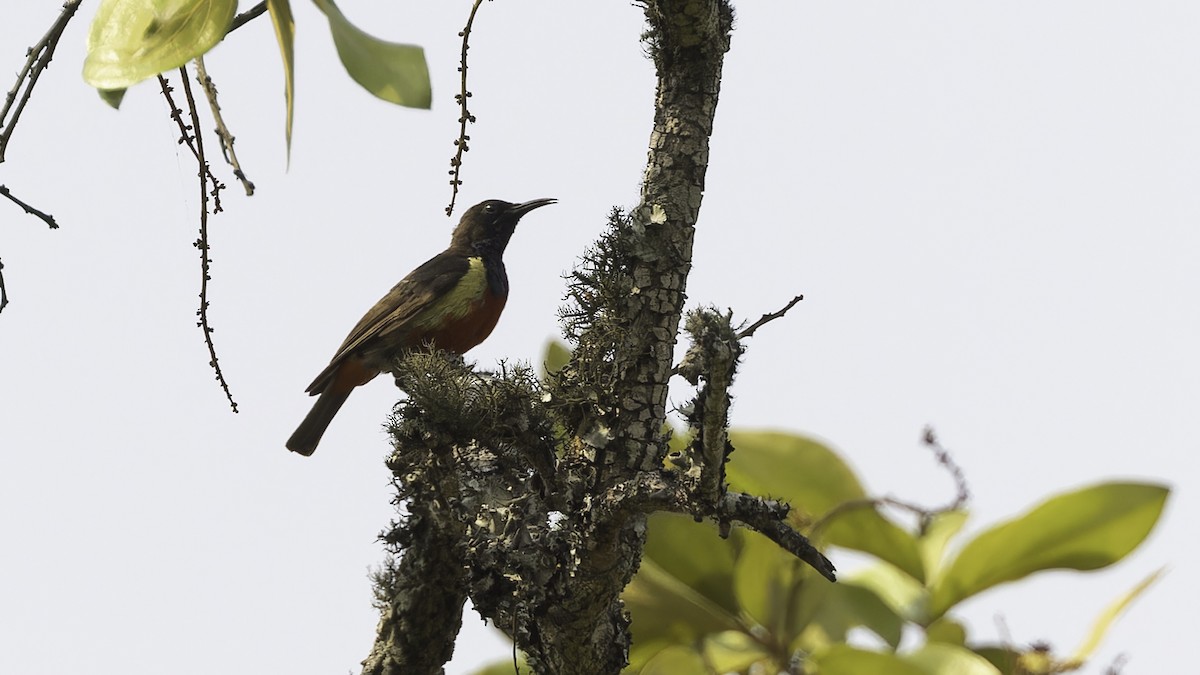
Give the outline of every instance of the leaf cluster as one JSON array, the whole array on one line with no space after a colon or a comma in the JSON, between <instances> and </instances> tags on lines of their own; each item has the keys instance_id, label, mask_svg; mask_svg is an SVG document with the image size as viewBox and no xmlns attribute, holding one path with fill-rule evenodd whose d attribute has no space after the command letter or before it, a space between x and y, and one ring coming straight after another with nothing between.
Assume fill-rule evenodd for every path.
<instances>
[{"instance_id":1,"label":"leaf cluster","mask_svg":"<svg viewBox=\"0 0 1200 675\"><path fill-rule=\"evenodd\" d=\"M235 21L236 0L102 0L90 27L83 77L111 105L118 107L127 88L156 75L178 68L210 51L242 23ZM366 90L381 99L407 107L430 108L431 85L423 50L420 46L384 41L355 26L332 0L312 0L326 16L339 57L348 74ZM286 134L290 144L294 106L294 57L295 27L290 0L267 0L245 14L255 16L262 12L263 3L270 14L284 67L287 114Z\"/></svg>"},{"instance_id":2,"label":"leaf cluster","mask_svg":"<svg viewBox=\"0 0 1200 675\"><path fill-rule=\"evenodd\" d=\"M1158 484L1108 482L1055 496L1021 515L961 542L968 513L963 509L938 512L913 529L902 526L867 498L854 472L831 449L811 439L791 434L733 431L730 441L740 449L728 466L730 488L775 496L793 504L793 516L815 541L868 554L874 562L830 585L758 533L736 529L726 541L712 536L712 526L667 513L651 517L643 566L623 596L631 612L634 641L630 673L766 672L855 674L980 675L1070 672L1084 664L1118 614L1159 576L1159 572L1118 598L1098 617L1086 643L1069 656L1056 656L1042 649L977 643L954 614L958 604L986 590L1049 569L1089 570L1115 564L1138 546L1157 522L1169 491ZM864 629L876 635L885 649L872 651L847 642L853 629ZM920 644L905 644L916 634Z\"/></svg>"}]
</instances>

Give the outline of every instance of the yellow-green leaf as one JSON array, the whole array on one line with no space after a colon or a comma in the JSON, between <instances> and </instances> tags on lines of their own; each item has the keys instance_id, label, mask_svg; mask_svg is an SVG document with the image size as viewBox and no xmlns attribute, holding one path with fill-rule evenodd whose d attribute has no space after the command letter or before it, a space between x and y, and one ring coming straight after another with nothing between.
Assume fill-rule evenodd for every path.
<instances>
[{"instance_id":1,"label":"yellow-green leaf","mask_svg":"<svg viewBox=\"0 0 1200 675\"><path fill-rule=\"evenodd\" d=\"M702 652L709 669L718 673L743 672L753 664L770 660L770 654L762 643L743 631L725 631L710 636L704 639ZM684 675L679 671L674 671L672 675Z\"/></svg>"},{"instance_id":2,"label":"yellow-green leaf","mask_svg":"<svg viewBox=\"0 0 1200 675\"><path fill-rule=\"evenodd\" d=\"M986 659L966 648L951 644L941 643L929 643L914 652L903 655L903 660L917 667L927 675L1001 675L1000 671Z\"/></svg>"},{"instance_id":3,"label":"yellow-green leaf","mask_svg":"<svg viewBox=\"0 0 1200 675\"><path fill-rule=\"evenodd\" d=\"M802 621L808 615L805 625L798 625L794 631L801 634L811 623L820 628L819 633L810 632L806 637L811 638L819 636L833 642L844 642L850 629L861 626L873 632L895 649L899 645L902 635L903 622L899 615L871 588L843 580L836 584L821 583L807 584L801 590L798 600L799 617Z\"/></svg>"},{"instance_id":4,"label":"yellow-green leaf","mask_svg":"<svg viewBox=\"0 0 1200 675\"><path fill-rule=\"evenodd\" d=\"M924 532L919 536L917 541L926 574L926 581L935 577L941 568L949 542L964 526L968 518L968 513L963 510L936 513L930 520Z\"/></svg>"},{"instance_id":5,"label":"yellow-green leaf","mask_svg":"<svg viewBox=\"0 0 1200 675\"><path fill-rule=\"evenodd\" d=\"M727 470L729 482L732 489L788 502L796 514L810 521L843 502L863 498L865 493L854 473L836 453L817 441L790 433L734 430L729 433L730 440L736 449L731 455Z\"/></svg>"},{"instance_id":6,"label":"yellow-green leaf","mask_svg":"<svg viewBox=\"0 0 1200 675\"><path fill-rule=\"evenodd\" d=\"M1020 579L1036 571L1059 568L1086 570L1101 568L1120 560L1144 540L1161 514L1169 489L1159 485L1134 483L1105 483L1054 497L1022 516L984 532L968 544L933 585L929 619L937 618L961 600L1001 583Z\"/></svg>"},{"instance_id":7,"label":"yellow-green leaf","mask_svg":"<svg viewBox=\"0 0 1200 675\"><path fill-rule=\"evenodd\" d=\"M286 112L285 135L288 156L290 160L290 143L292 135L294 112L294 48L295 26L289 0L267 0L267 5L281 54L285 80L285 92Z\"/></svg>"},{"instance_id":8,"label":"yellow-green leaf","mask_svg":"<svg viewBox=\"0 0 1200 675\"><path fill-rule=\"evenodd\" d=\"M636 666L647 662L662 649L670 645L691 645L707 635L740 627L736 617L650 560L643 560L637 574L623 592L622 597L631 616L631 629L634 640L630 656L631 664Z\"/></svg>"},{"instance_id":9,"label":"yellow-green leaf","mask_svg":"<svg viewBox=\"0 0 1200 675\"><path fill-rule=\"evenodd\" d=\"M973 645L972 650L990 663L1002 673L1010 673L1017 672L1017 665L1021 659L1021 653L1007 646L988 644L990 645Z\"/></svg>"},{"instance_id":10,"label":"yellow-green leaf","mask_svg":"<svg viewBox=\"0 0 1200 675\"><path fill-rule=\"evenodd\" d=\"M378 98L407 107L428 109L431 104L431 86L423 49L419 46L383 41L364 32L349 22L332 0L313 0L328 17L333 38L344 67L354 80Z\"/></svg>"},{"instance_id":11,"label":"yellow-green leaf","mask_svg":"<svg viewBox=\"0 0 1200 675\"><path fill-rule=\"evenodd\" d=\"M231 23L237 4L236 0L102 0L90 28L82 77L88 84L100 90L121 90L154 75L179 67L196 57L204 54L224 37Z\"/></svg>"},{"instance_id":12,"label":"yellow-green leaf","mask_svg":"<svg viewBox=\"0 0 1200 675\"><path fill-rule=\"evenodd\" d=\"M823 526L820 531L814 527L813 534L814 539L823 540L831 544L871 554L905 572L915 580L924 582L926 575L917 541L914 536L885 517L873 506L864 504L849 508L839 509L822 520Z\"/></svg>"},{"instance_id":13,"label":"yellow-green leaf","mask_svg":"<svg viewBox=\"0 0 1200 675\"><path fill-rule=\"evenodd\" d=\"M642 675L681 675L700 674L709 672L707 667L701 655L694 648L681 646L672 646L660 650L642 666L631 670Z\"/></svg>"},{"instance_id":14,"label":"yellow-green leaf","mask_svg":"<svg viewBox=\"0 0 1200 675\"><path fill-rule=\"evenodd\" d=\"M1098 616L1085 641L1079 648L1068 663L1072 665L1080 666L1091 656L1115 621L1129 606L1136 599L1165 573L1165 569L1159 569L1142 581L1135 587L1118 598Z\"/></svg>"},{"instance_id":15,"label":"yellow-green leaf","mask_svg":"<svg viewBox=\"0 0 1200 675\"><path fill-rule=\"evenodd\" d=\"M793 562L796 558L762 535L752 532L742 532L742 545L736 559L733 579L735 595L742 611L746 612L753 620L771 632L777 634L783 630L790 599L790 590L795 581Z\"/></svg>"},{"instance_id":16,"label":"yellow-green leaf","mask_svg":"<svg viewBox=\"0 0 1200 675\"><path fill-rule=\"evenodd\" d=\"M846 576L845 581L870 589L889 607L899 616L907 620L923 624L927 611L927 598L925 588L913 578L887 563L879 562L874 565L858 570Z\"/></svg>"},{"instance_id":17,"label":"yellow-green leaf","mask_svg":"<svg viewBox=\"0 0 1200 675\"><path fill-rule=\"evenodd\" d=\"M731 542L739 539L745 534L735 528L729 540L720 538L715 526L709 523L697 523L692 518L675 514L659 513L649 517L647 539L643 560L653 562L668 574L733 615L737 614L739 607L735 597L732 582L736 551Z\"/></svg>"},{"instance_id":18,"label":"yellow-green leaf","mask_svg":"<svg viewBox=\"0 0 1200 675\"><path fill-rule=\"evenodd\" d=\"M958 621L948 617L944 616L931 623L925 630L927 642L938 642L964 646L966 641L966 630L964 625Z\"/></svg>"},{"instance_id":19,"label":"yellow-green leaf","mask_svg":"<svg viewBox=\"0 0 1200 675\"><path fill-rule=\"evenodd\" d=\"M572 355L571 350L562 342L558 340L550 340L546 346L542 365L544 374L555 374L568 363Z\"/></svg>"},{"instance_id":20,"label":"yellow-green leaf","mask_svg":"<svg viewBox=\"0 0 1200 675\"><path fill-rule=\"evenodd\" d=\"M816 673L820 675L928 675L924 670L903 660L899 656L855 648L841 643L813 656L813 660L817 666Z\"/></svg>"}]
</instances>

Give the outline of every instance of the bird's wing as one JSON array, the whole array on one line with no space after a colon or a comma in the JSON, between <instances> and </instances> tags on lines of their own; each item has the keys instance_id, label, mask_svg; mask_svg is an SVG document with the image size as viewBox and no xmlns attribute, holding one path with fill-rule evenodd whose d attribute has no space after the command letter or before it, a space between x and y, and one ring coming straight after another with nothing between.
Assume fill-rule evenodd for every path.
<instances>
[{"instance_id":1,"label":"bird's wing","mask_svg":"<svg viewBox=\"0 0 1200 675\"><path fill-rule=\"evenodd\" d=\"M443 252L421 265L399 282L362 317L336 352L329 365L320 373L307 390L311 394L317 394L323 390L333 374L347 357L364 346L370 347L386 336L410 330L414 319L433 302L453 289L469 268L469 259L463 255Z\"/></svg>"}]
</instances>

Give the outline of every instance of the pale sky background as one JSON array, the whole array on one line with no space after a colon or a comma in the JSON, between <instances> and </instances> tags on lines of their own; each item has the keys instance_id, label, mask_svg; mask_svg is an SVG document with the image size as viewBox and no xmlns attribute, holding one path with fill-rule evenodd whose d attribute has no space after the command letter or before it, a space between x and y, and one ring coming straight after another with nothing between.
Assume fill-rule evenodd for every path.
<instances>
[{"instance_id":1,"label":"pale sky background","mask_svg":"<svg viewBox=\"0 0 1200 675\"><path fill-rule=\"evenodd\" d=\"M1091 574L1051 573L982 594L963 607L975 635L997 637L997 615L1019 645L1042 639L1069 653L1104 606L1161 565L1173 570L1113 629L1088 674L1126 653L1128 674L1190 671L1200 548L1196 542L1200 316L1200 4L1193 2L877 2L742 2L726 67L688 304L715 303L751 320L802 292L807 300L753 338L736 386L735 424L815 433L845 453L870 489L934 505L951 498L954 487L917 443L923 425L932 423L961 465L973 490L972 531L1025 510L1052 493L1108 479L1163 480L1176 488L1164 519L1143 548L1116 568ZM0 199L0 252L11 301L0 323L0 672L16 674L355 673L375 634L367 571L384 557L375 537L392 516L382 426L397 394L385 377L353 395L312 459L291 455L282 444L312 402L302 392L364 310L404 274L446 245L452 224L442 214L456 119L458 33L470 2L345 2L346 14L379 36L426 46L436 94L432 113L395 108L362 92L340 69L323 19L309 2L296 2L298 103L290 169L285 171L281 67L266 17L238 31L208 58L243 165L260 190L247 200L223 166L225 212L212 219L211 319L222 364L242 411L233 416L213 378L194 314L198 289L195 168L153 83L131 89L120 112L111 111L80 80L85 35L97 2L86 1L16 131L0 181L60 220L55 233ZM628 2L503 1L483 5L471 47L472 137L461 203L555 197L561 202L524 219L506 256L513 293L495 335L469 355L483 368L503 359L536 361L556 329L564 273L599 232L610 206L636 204L652 110L653 71L639 44L642 14ZM9 3L0 26L0 89L8 90L25 52L51 24L60 3ZM507 656L507 648L469 611L450 674Z\"/></svg>"}]
</instances>

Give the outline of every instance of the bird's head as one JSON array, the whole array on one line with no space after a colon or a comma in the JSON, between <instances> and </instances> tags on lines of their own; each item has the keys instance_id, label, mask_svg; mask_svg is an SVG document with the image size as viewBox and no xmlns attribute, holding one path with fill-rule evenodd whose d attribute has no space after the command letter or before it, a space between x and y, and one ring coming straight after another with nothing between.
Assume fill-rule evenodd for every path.
<instances>
[{"instance_id":1,"label":"bird's head","mask_svg":"<svg viewBox=\"0 0 1200 675\"><path fill-rule=\"evenodd\" d=\"M488 200L473 206L464 213L452 236L451 247L477 254L484 253L503 253L521 217L536 208L555 203L555 199L543 198L520 203L512 203L499 200Z\"/></svg>"}]
</instances>

